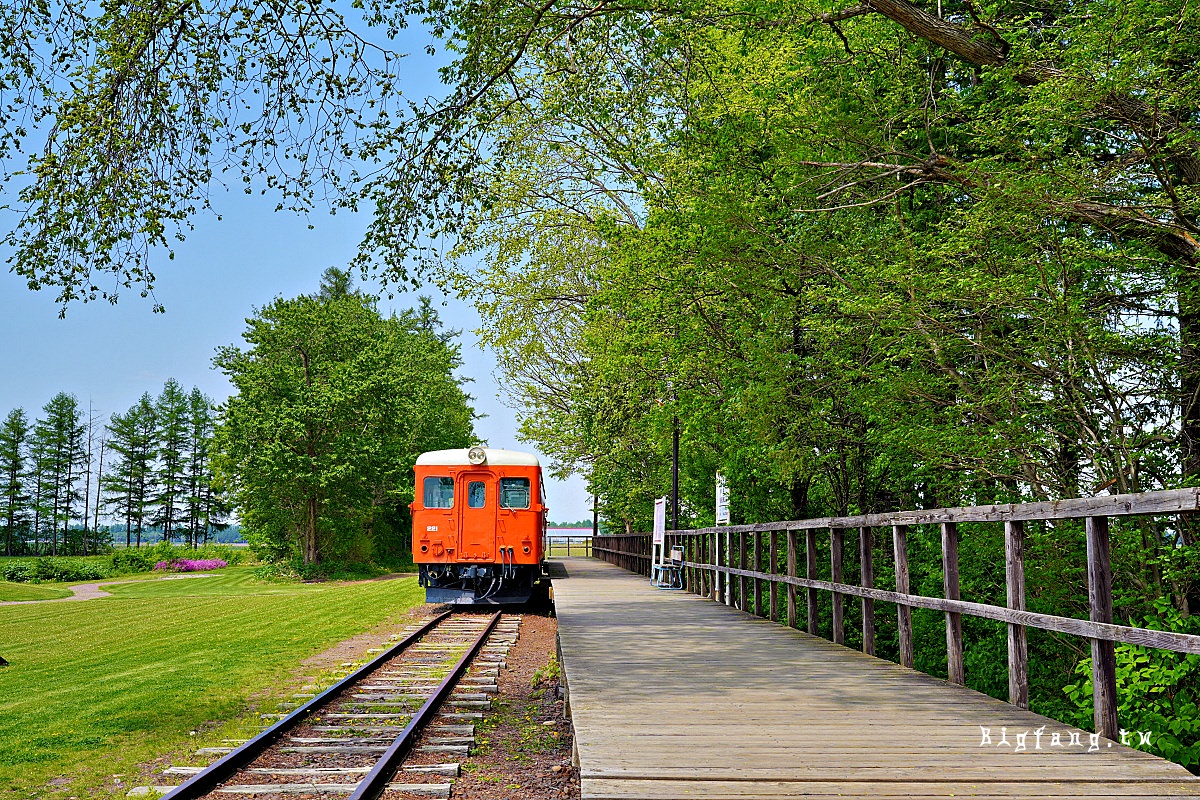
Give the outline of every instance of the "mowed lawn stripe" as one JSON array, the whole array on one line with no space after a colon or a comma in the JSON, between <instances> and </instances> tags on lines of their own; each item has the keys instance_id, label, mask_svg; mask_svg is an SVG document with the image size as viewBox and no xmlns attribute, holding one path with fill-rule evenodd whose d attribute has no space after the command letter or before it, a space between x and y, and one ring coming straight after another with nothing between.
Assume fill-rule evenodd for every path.
<instances>
[{"instance_id":1,"label":"mowed lawn stripe","mask_svg":"<svg viewBox=\"0 0 1200 800\"><path fill-rule=\"evenodd\" d=\"M126 772L136 763L181 746L197 726L238 715L250 695L279 683L303 659L408 611L423 599L414 579L344 584L282 586L258 584L232 571L222 578L138 584L149 595L158 586L165 595L177 594L185 583L193 593L179 596L115 597L86 602L0 607L0 652L12 665L0 670L0 791L32 792L59 776L79 776L84 787L107 775Z\"/></svg>"},{"instance_id":2,"label":"mowed lawn stripe","mask_svg":"<svg viewBox=\"0 0 1200 800\"><path fill-rule=\"evenodd\" d=\"M49 586L4 581L0 581L0 602L58 599L70 596L71 592L59 585Z\"/></svg>"}]
</instances>

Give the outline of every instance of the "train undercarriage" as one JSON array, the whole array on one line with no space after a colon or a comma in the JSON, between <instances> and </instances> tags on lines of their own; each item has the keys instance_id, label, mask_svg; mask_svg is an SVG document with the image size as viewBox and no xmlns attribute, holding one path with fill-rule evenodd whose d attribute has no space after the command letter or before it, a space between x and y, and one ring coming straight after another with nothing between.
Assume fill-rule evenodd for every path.
<instances>
[{"instance_id":1,"label":"train undercarriage","mask_svg":"<svg viewBox=\"0 0 1200 800\"><path fill-rule=\"evenodd\" d=\"M546 596L549 582L540 565L498 564L419 564L419 584L426 589L426 602L459 605L518 605L543 600Z\"/></svg>"}]
</instances>

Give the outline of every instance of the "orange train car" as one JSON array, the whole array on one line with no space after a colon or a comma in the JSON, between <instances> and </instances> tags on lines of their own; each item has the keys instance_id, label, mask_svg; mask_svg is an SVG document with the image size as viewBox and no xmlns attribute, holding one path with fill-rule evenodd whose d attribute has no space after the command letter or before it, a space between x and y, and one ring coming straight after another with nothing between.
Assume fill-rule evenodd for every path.
<instances>
[{"instance_id":1,"label":"orange train car","mask_svg":"<svg viewBox=\"0 0 1200 800\"><path fill-rule=\"evenodd\" d=\"M544 498L542 469L536 456L527 453L482 447L424 452L415 463L415 499L411 506L413 521L413 555L427 602L466 605L515 605L542 597L548 584L544 576L547 509Z\"/></svg>"}]
</instances>

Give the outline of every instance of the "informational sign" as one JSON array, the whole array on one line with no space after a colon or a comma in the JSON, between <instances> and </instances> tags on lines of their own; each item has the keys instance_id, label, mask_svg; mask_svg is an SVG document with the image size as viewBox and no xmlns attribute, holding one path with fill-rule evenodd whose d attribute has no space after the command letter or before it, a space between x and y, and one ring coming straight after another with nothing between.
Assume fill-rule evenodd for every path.
<instances>
[{"instance_id":1,"label":"informational sign","mask_svg":"<svg viewBox=\"0 0 1200 800\"><path fill-rule=\"evenodd\" d=\"M716 489L715 522L716 525L730 524L729 493L728 487L725 476L721 473L717 471L716 476Z\"/></svg>"},{"instance_id":2,"label":"informational sign","mask_svg":"<svg viewBox=\"0 0 1200 800\"><path fill-rule=\"evenodd\" d=\"M663 497L655 500L653 523L653 543L661 546L664 542L666 526L666 516L667 498Z\"/></svg>"}]
</instances>

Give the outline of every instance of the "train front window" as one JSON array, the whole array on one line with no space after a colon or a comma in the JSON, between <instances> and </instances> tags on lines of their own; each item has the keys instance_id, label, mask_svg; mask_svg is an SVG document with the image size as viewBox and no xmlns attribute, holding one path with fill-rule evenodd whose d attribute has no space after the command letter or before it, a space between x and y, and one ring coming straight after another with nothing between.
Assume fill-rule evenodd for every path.
<instances>
[{"instance_id":1,"label":"train front window","mask_svg":"<svg viewBox=\"0 0 1200 800\"><path fill-rule=\"evenodd\" d=\"M530 480L526 478L500 478L500 505L505 508L514 509L526 509L530 507Z\"/></svg>"},{"instance_id":2,"label":"train front window","mask_svg":"<svg viewBox=\"0 0 1200 800\"><path fill-rule=\"evenodd\" d=\"M454 495L454 482L452 477L425 477L423 491L423 504L426 509L448 509L453 507Z\"/></svg>"},{"instance_id":3,"label":"train front window","mask_svg":"<svg viewBox=\"0 0 1200 800\"><path fill-rule=\"evenodd\" d=\"M485 507L486 497L486 492L485 483L481 481L473 481L468 484L468 507L474 509L479 509Z\"/></svg>"}]
</instances>

